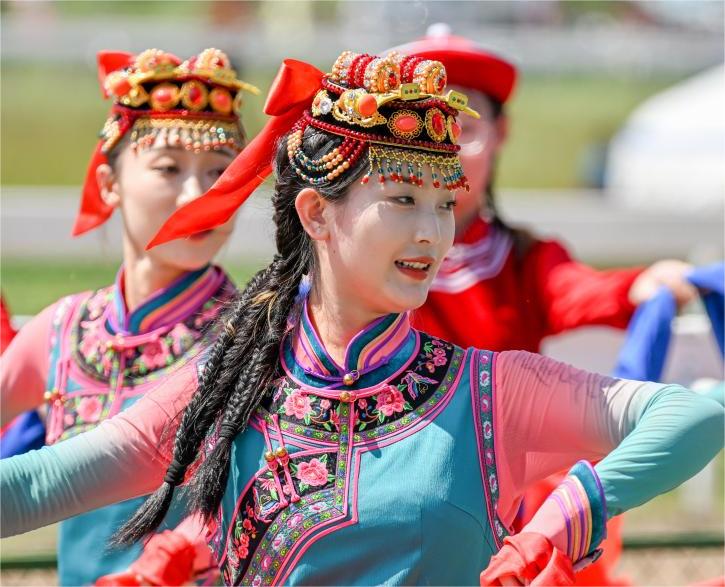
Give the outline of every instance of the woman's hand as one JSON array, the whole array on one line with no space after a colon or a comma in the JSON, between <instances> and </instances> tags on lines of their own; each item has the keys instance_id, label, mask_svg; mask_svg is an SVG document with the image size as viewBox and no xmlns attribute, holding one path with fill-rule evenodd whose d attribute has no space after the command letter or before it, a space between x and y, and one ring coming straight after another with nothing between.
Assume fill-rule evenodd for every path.
<instances>
[{"instance_id":1,"label":"woman's hand","mask_svg":"<svg viewBox=\"0 0 725 587\"><path fill-rule=\"evenodd\" d=\"M574 584L574 573L571 560L563 553L552 545L549 539L541 534L533 532L525 532L505 538L503 547L491 560L486 570L480 574L480 586L487 587L515 585L550 586L565 586Z\"/></svg>"},{"instance_id":2,"label":"woman's hand","mask_svg":"<svg viewBox=\"0 0 725 587\"><path fill-rule=\"evenodd\" d=\"M672 292L679 307L686 305L698 295L697 290L686 278L687 274L694 268L691 264L676 260L663 260L653 264L643 271L635 280L629 290L628 295L631 304L638 305L650 299L660 287L665 286Z\"/></svg>"}]
</instances>

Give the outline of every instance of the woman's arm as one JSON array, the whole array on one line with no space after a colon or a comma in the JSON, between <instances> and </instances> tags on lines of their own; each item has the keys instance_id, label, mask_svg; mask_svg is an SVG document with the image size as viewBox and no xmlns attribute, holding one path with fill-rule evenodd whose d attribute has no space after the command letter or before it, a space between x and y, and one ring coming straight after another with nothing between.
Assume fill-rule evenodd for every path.
<instances>
[{"instance_id":1,"label":"woman's arm","mask_svg":"<svg viewBox=\"0 0 725 587\"><path fill-rule=\"evenodd\" d=\"M51 323L58 304L53 304L45 309L19 330L0 358L0 407L1 425L4 426L21 413L36 408L42 404L49 367L49 348Z\"/></svg>"},{"instance_id":2,"label":"woman's arm","mask_svg":"<svg viewBox=\"0 0 725 587\"><path fill-rule=\"evenodd\" d=\"M149 493L160 485L171 458L173 439L179 418L197 385L197 367L193 362L178 371L128 409L90 431L54 445L0 462L0 490L3 499L0 504L0 525L3 536L15 535L103 506Z\"/></svg>"},{"instance_id":3,"label":"woman's arm","mask_svg":"<svg viewBox=\"0 0 725 587\"><path fill-rule=\"evenodd\" d=\"M571 488L585 491L593 501L602 500L601 506L608 517L619 514L677 486L707 464L722 447L724 411L717 403L679 386L622 380L586 372L545 357L520 351L509 351L498 354L495 361L497 456L501 461L499 514L506 523L512 521L520 495L529 484L556 471L570 467L578 460L601 460L593 470L579 464L571 473L576 479ZM549 502L550 516L544 526L536 517L524 531L543 531L548 523L546 535L556 544L567 531L564 518L555 514L560 511L559 502ZM568 493L558 500L567 507L579 497Z\"/></svg>"}]
</instances>

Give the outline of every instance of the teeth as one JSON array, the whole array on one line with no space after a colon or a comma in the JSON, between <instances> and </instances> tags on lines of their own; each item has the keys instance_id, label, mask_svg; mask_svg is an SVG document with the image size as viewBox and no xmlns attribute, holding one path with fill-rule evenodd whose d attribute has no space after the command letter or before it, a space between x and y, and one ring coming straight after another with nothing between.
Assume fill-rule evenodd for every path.
<instances>
[{"instance_id":1,"label":"teeth","mask_svg":"<svg viewBox=\"0 0 725 587\"><path fill-rule=\"evenodd\" d=\"M397 264L403 267L418 270L426 270L431 266L428 264L418 262L396 261Z\"/></svg>"}]
</instances>

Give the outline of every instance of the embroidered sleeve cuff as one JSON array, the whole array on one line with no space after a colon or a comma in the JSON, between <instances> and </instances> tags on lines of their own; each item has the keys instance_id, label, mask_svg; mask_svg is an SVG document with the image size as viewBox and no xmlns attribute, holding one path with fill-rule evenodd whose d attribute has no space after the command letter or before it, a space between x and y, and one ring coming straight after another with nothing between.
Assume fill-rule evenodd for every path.
<instances>
[{"instance_id":1,"label":"embroidered sleeve cuff","mask_svg":"<svg viewBox=\"0 0 725 587\"><path fill-rule=\"evenodd\" d=\"M524 530L539 532L551 539L555 546L567 554L574 563L596 557L595 551L606 535L607 512L603 489L597 474L591 464L585 461L580 461L570 470L568 474L547 499Z\"/></svg>"}]
</instances>

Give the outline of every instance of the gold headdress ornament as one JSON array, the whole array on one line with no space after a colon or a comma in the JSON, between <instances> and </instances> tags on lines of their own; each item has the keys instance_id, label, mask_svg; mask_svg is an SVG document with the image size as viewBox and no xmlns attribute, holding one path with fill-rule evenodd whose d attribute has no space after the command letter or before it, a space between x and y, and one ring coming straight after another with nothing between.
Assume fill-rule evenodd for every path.
<instances>
[{"instance_id":1,"label":"gold headdress ornament","mask_svg":"<svg viewBox=\"0 0 725 587\"><path fill-rule=\"evenodd\" d=\"M440 62L393 54L383 57L345 51L335 62L330 73L322 78L322 87L315 96L309 109L291 132L287 145L290 161L298 175L313 185L319 185L335 179L347 171L367 148L371 168L362 180L365 184L376 171L379 183L384 184L386 180L422 185L423 165L430 166L434 187L444 185L450 190L469 187L457 156L460 131L456 118L460 111L478 118L477 113L468 107L466 96L452 90L446 91L446 70ZM318 160L311 159L302 152L302 136L307 125L346 137L341 145Z\"/></svg>"},{"instance_id":2,"label":"gold headdress ornament","mask_svg":"<svg viewBox=\"0 0 725 587\"><path fill-rule=\"evenodd\" d=\"M258 88L238 79L226 54L217 49L210 48L184 61L172 54L156 49L149 49L135 56L115 53L106 54L106 61L118 59L119 55L127 55L127 62L124 67L107 72L103 66L103 57L99 58L104 96L114 98L115 105L101 133L104 142L102 152L109 152L130 129L133 147L150 146L160 137L170 144L197 151L228 147L241 151L244 139L238 116L242 101L242 91L259 94Z\"/></svg>"}]
</instances>

